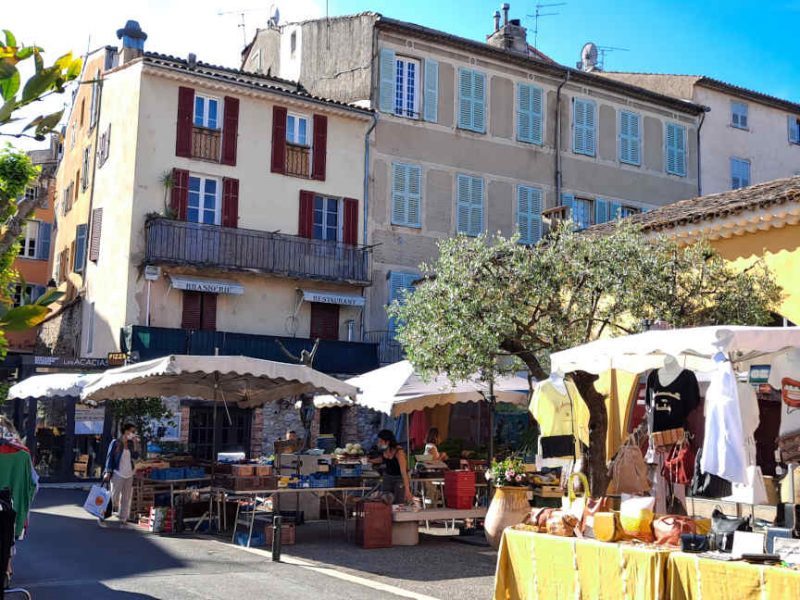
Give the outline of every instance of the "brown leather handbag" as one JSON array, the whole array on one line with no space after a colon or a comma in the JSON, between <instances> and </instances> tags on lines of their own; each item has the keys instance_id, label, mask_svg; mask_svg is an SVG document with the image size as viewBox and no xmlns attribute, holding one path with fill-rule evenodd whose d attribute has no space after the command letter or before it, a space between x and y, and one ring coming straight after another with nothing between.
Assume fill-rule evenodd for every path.
<instances>
[{"instance_id":1,"label":"brown leather handbag","mask_svg":"<svg viewBox=\"0 0 800 600\"><path fill-rule=\"evenodd\" d=\"M783 435L778 438L778 445L780 452L782 462L786 463L793 462L797 462L800 458L800 432L787 435Z\"/></svg>"},{"instance_id":2,"label":"brown leather handbag","mask_svg":"<svg viewBox=\"0 0 800 600\"><path fill-rule=\"evenodd\" d=\"M661 448L670 447L683 441L685 437L685 432L683 428L676 428L667 430L653 432L652 437L655 448Z\"/></svg>"},{"instance_id":3,"label":"brown leather handbag","mask_svg":"<svg viewBox=\"0 0 800 600\"><path fill-rule=\"evenodd\" d=\"M696 524L691 518L684 516L672 515L668 515L656 519L653 523L653 528L656 544L679 547L681 543L681 534L696 534Z\"/></svg>"}]
</instances>

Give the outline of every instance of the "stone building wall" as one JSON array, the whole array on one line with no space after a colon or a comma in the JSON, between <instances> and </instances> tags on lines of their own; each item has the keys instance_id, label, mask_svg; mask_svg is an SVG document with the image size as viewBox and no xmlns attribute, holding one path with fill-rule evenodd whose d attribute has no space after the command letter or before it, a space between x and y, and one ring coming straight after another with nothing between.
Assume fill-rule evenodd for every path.
<instances>
[{"instance_id":1,"label":"stone building wall","mask_svg":"<svg viewBox=\"0 0 800 600\"><path fill-rule=\"evenodd\" d=\"M35 349L36 354L50 355L73 358L80 357L82 318L82 300L78 298L72 303L68 304L54 316L40 326Z\"/></svg>"}]
</instances>

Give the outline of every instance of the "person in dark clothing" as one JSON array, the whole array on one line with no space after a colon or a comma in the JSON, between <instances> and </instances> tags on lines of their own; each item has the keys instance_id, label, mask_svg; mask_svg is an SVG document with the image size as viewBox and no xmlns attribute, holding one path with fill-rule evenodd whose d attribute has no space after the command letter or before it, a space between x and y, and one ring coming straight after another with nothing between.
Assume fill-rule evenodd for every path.
<instances>
[{"instance_id":1,"label":"person in dark clothing","mask_svg":"<svg viewBox=\"0 0 800 600\"><path fill-rule=\"evenodd\" d=\"M378 432L378 448L383 454L369 461L375 464L383 464L385 469L380 490L394 494L394 504L400 504L411 501L412 497L408 472L408 463L405 451L399 446L393 432L385 429Z\"/></svg>"}]
</instances>

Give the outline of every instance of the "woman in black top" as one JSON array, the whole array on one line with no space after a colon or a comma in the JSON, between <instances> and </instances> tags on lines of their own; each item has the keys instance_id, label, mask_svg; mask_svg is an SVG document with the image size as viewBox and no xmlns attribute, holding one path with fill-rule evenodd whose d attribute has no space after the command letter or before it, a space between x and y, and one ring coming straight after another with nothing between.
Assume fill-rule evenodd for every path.
<instances>
[{"instance_id":1,"label":"woman in black top","mask_svg":"<svg viewBox=\"0 0 800 600\"><path fill-rule=\"evenodd\" d=\"M394 504L400 504L410 501L412 497L408 472L408 462L404 450L400 448L392 431L384 429L378 433L378 447L382 452L382 456L372 459L372 463L382 463L385 467L381 488L382 492L388 492L394 494Z\"/></svg>"}]
</instances>

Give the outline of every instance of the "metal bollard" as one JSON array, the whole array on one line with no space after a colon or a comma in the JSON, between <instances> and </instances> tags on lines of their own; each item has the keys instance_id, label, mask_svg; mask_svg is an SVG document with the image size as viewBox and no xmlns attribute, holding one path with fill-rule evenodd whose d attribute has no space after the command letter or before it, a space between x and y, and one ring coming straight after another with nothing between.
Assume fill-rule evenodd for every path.
<instances>
[{"instance_id":1,"label":"metal bollard","mask_svg":"<svg viewBox=\"0 0 800 600\"><path fill-rule=\"evenodd\" d=\"M276 514L273 518L273 529L272 552L272 562L279 562L281 553L281 536L282 516Z\"/></svg>"}]
</instances>

